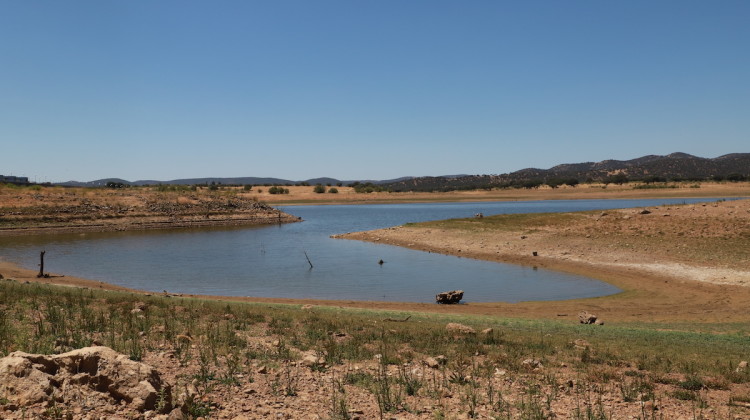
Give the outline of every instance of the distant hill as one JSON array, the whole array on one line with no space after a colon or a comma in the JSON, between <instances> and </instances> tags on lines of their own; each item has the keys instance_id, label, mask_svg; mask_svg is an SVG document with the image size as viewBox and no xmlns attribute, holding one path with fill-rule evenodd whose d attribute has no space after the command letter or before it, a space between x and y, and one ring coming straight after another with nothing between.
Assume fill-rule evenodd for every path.
<instances>
[{"instance_id":1,"label":"distant hill","mask_svg":"<svg viewBox=\"0 0 750 420\"><path fill-rule=\"evenodd\" d=\"M231 178L213 177L199 178L179 179L163 181L164 180L145 180L129 181L118 178L108 178L85 182L74 181L70 181L54 184L56 185L76 187L100 187L105 186L109 183L123 184L133 186L156 185L205 185L214 183L224 185L294 185L302 183L311 185L322 184L328 184L335 185L339 183L346 185L356 182L379 184L403 181L413 177L405 177L387 180L359 180L343 181L333 178L325 177L299 181L267 177L235 177Z\"/></svg>"},{"instance_id":2,"label":"distant hill","mask_svg":"<svg viewBox=\"0 0 750 420\"><path fill-rule=\"evenodd\" d=\"M150 180L129 181L117 178L109 178L86 182L69 181L56 185L91 187L105 186L110 182L136 186L147 185L198 185L215 183L225 185L293 185L304 183L311 185L319 184L348 185L355 182L376 184L393 191L439 191L504 187L514 186L519 187L537 186L546 183L620 182L624 180L653 182L660 181L722 179L750 179L750 153L737 153L724 155L716 158L703 158L679 152L664 156L656 155L649 155L630 160L606 160L599 162L590 162L561 164L548 169L528 168L510 173L495 175L453 175L397 178L388 180L339 180L334 178L324 177L298 181L267 177L201 178L179 179L166 181Z\"/></svg>"},{"instance_id":3,"label":"distant hill","mask_svg":"<svg viewBox=\"0 0 750 420\"><path fill-rule=\"evenodd\" d=\"M557 165L548 169L528 168L513 172L499 175L470 175L451 177L419 177L397 182L383 184L382 186L394 191L429 191L488 188L515 186L533 186L551 182L620 182L624 180L656 182L662 181L724 179L730 176L734 179L745 178L750 179L750 153L738 153L725 155L715 158L702 158L683 153L673 153L665 156L650 155L626 161L612 160Z\"/></svg>"}]
</instances>

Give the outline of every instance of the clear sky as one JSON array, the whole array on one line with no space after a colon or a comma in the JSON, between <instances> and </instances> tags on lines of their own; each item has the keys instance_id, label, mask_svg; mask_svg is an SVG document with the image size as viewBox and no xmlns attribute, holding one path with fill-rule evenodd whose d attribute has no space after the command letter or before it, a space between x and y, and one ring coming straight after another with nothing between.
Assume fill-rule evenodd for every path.
<instances>
[{"instance_id":1,"label":"clear sky","mask_svg":"<svg viewBox=\"0 0 750 420\"><path fill-rule=\"evenodd\" d=\"M341 179L385 179L403 176L504 173L528 167L548 168L561 163L623 159L680 151L704 157L750 151L750 1L595 1L285 0L243 1L70 1L0 0L0 174L26 176L39 181L87 181L107 177L165 180L194 177L268 176L296 180L325 176Z\"/></svg>"}]
</instances>

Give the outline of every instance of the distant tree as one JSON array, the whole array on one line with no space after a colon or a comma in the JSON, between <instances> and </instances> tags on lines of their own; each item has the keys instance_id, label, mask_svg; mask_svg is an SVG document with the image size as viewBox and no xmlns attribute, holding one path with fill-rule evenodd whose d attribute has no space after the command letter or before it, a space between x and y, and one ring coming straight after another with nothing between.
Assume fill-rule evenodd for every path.
<instances>
[{"instance_id":1,"label":"distant tree","mask_svg":"<svg viewBox=\"0 0 750 420\"><path fill-rule=\"evenodd\" d=\"M543 184L543 180L533 179L531 180L527 180L523 182L522 183L522 187L526 189L535 189L539 187Z\"/></svg>"},{"instance_id":2,"label":"distant tree","mask_svg":"<svg viewBox=\"0 0 750 420\"><path fill-rule=\"evenodd\" d=\"M563 181L559 179L551 179L546 182L546 183L550 188L555 189L559 186L563 184Z\"/></svg>"},{"instance_id":3,"label":"distant tree","mask_svg":"<svg viewBox=\"0 0 750 420\"><path fill-rule=\"evenodd\" d=\"M246 184L248 185L244 185L243 188L244 191L250 191L252 189L252 185Z\"/></svg>"},{"instance_id":4,"label":"distant tree","mask_svg":"<svg viewBox=\"0 0 750 420\"><path fill-rule=\"evenodd\" d=\"M314 193L318 193L318 194L327 192L326 191L326 187L321 184L317 184L314 188L313 191Z\"/></svg>"},{"instance_id":5,"label":"distant tree","mask_svg":"<svg viewBox=\"0 0 750 420\"><path fill-rule=\"evenodd\" d=\"M728 175L727 175L726 179L731 182L740 182L745 180L747 178L743 175L738 173L733 173Z\"/></svg>"},{"instance_id":6,"label":"distant tree","mask_svg":"<svg viewBox=\"0 0 750 420\"><path fill-rule=\"evenodd\" d=\"M336 187L332 187L328 189L328 193L335 194L339 192L337 188Z\"/></svg>"},{"instance_id":7,"label":"distant tree","mask_svg":"<svg viewBox=\"0 0 750 420\"><path fill-rule=\"evenodd\" d=\"M274 186L270 188L269 188L268 192L271 194L289 194L289 189L278 186Z\"/></svg>"},{"instance_id":8,"label":"distant tree","mask_svg":"<svg viewBox=\"0 0 750 420\"><path fill-rule=\"evenodd\" d=\"M577 186L579 184L579 180L575 178L570 178L565 180L564 179L563 183L568 186L573 187Z\"/></svg>"},{"instance_id":9,"label":"distant tree","mask_svg":"<svg viewBox=\"0 0 750 420\"><path fill-rule=\"evenodd\" d=\"M604 181L605 184L610 184L610 183L618 185L620 185L628 183L629 181L628 177L624 174L620 173L619 174L608 176Z\"/></svg>"},{"instance_id":10,"label":"distant tree","mask_svg":"<svg viewBox=\"0 0 750 420\"><path fill-rule=\"evenodd\" d=\"M667 182L666 178L654 175L650 176L644 177L642 181L647 184L655 183L660 182Z\"/></svg>"}]
</instances>

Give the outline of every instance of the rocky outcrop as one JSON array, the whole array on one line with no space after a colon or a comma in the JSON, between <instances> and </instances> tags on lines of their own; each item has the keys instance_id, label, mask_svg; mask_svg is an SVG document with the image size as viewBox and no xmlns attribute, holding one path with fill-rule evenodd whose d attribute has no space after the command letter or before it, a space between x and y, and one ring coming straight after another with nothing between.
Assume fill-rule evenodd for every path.
<instances>
[{"instance_id":1,"label":"rocky outcrop","mask_svg":"<svg viewBox=\"0 0 750 420\"><path fill-rule=\"evenodd\" d=\"M21 407L47 401L65 404L67 398L79 398L83 395L92 400L99 400L106 404L128 404L136 411L159 410L167 410L171 408L171 396L170 387L163 383L157 371L149 365L131 360L126 356L106 347L98 346L84 348L57 355L31 354L17 351L0 360L0 394L11 403Z\"/></svg>"},{"instance_id":2,"label":"rocky outcrop","mask_svg":"<svg viewBox=\"0 0 750 420\"><path fill-rule=\"evenodd\" d=\"M436 294L436 302L440 304L458 304L463 297L464 292L461 290L455 290L453 291L443 292Z\"/></svg>"}]
</instances>

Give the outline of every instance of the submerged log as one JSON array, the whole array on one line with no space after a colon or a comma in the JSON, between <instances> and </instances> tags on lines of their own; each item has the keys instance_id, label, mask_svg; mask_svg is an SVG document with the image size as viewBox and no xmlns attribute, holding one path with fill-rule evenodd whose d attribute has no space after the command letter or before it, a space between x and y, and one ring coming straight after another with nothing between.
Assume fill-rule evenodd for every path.
<instances>
[{"instance_id":1,"label":"submerged log","mask_svg":"<svg viewBox=\"0 0 750 420\"><path fill-rule=\"evenodd\" d=\"M436 294L436 302L439 304L455 304L459 303L463 296L464 292L461 290L455 290L453 291L443 292Z\"/></svg>"}]
</instances>

